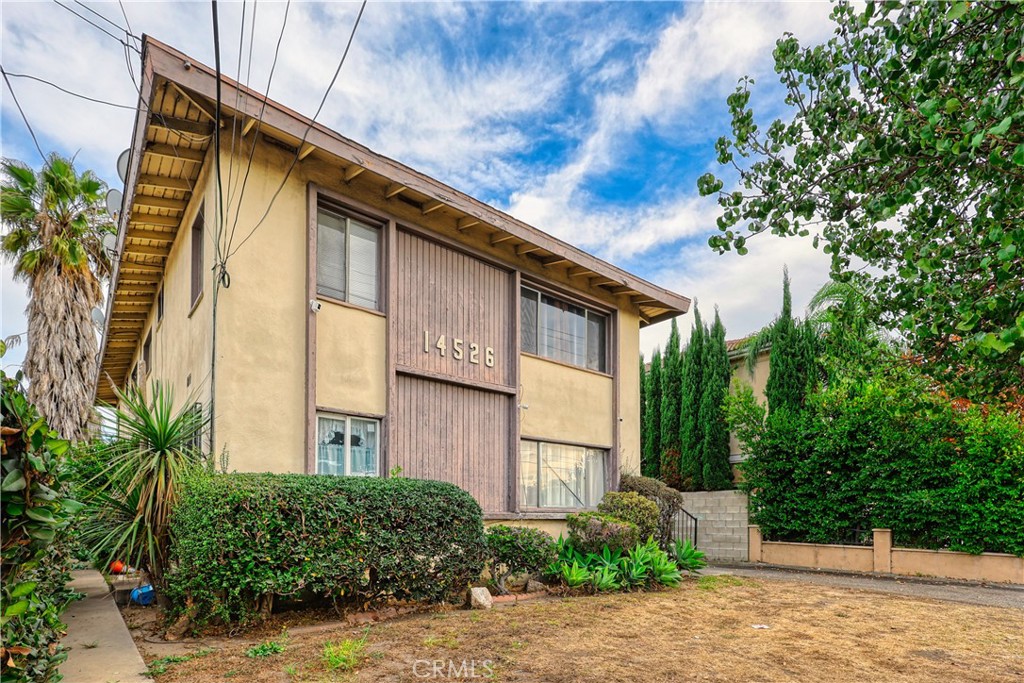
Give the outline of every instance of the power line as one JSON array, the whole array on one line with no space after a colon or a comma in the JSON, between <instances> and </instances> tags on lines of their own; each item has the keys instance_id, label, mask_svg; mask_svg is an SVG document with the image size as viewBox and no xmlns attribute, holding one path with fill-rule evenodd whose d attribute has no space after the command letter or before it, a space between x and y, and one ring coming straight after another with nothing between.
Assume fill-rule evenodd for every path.
<instances>
[{"instance_id":1,"label":"power line","mask_svg":"<svg viewBox=\"0 0 1024 683\"><path fill-rule=\"evenodd\" d=\"M256 143L262 124L268 99L285 30L287 25L291 0L287 0L282 23L276 45L273 59L259 114L253 135L253 143L250 150L245 173L243 177L242 184L232 225L228 238L227 250L230 256L231 247L238 222L239 212L243 199L256 147ZM251 62L252 43L250 41L250 68Z\"/></svg>"},{"instance_id":2,"label":"power line","mask_svg":"<svg viewBox=\"0 0 1024 683\"><path fill-rule=\"evenodd\" d=\"M0 67L0 71L21 116L28 130L37 150L41 157L44 164L48 163L46 157L41 148L34 132L19 102L11 84L7 76L7 72Z\"/></svg>"},{"instance_id":3,"label":"power line","mask_svg":"<svg viewBox=\"0 0 1024 683\"><path fill-rule=\"evenodd\" d=\"M332 78L314 115L307 127L297 148L293 160L279 186L273 195L265 212L258 222L234 250L229 253L228 257L236 253L255 232L267 218L275 201L286 183L298 160L307 137L322 110L331 91L336 82L354 40L355 35L368 0L363 0L342 56Z\"/></svg>"},{"instance_id":4,"label":"power line","mask_svg":"<svg viewBox=\"0 0 1024 683\"><path fill-rule=\"evenodd\" d=\"M134 33L124 5L122 0L117 0L123 17L128 28L128 34L141 43L141 39L137 36Z\"/></svg>"},{"instance_id":5,"label":"power line","mask_svg":"<svg viewBox=\"0 0 1024 683\"><path fill-rule=\"evenodd\" d=\"M238 137L237 133L238 115L232 116L231 144L229 156L228 177L228 205L231 206L234 171L234 155L236 142ZM246 1L242 0L242 10L239 35L239 43L236 74L235 80L236 84L240 83L241 69L244 50L245 25L246 11ZM236 87L235 92L234 110L237 114L239 108L240 88Z\"/></svg>"},{"instance_id":6,"label":"power line","mask_svg":"<svg viewBox=\"0 0 1024 683\"><path fill-rule=\"evenodd\" d=\"M53 0L55 4L64 9L88 24L99 30L120 43L124 44L128 44L126 40L119 37L111 33L86 17L80 14L70 7L63 4L58 0ZM132 43L131 48L139 51Z\"/></svg>"},{"instance_id":7,"label":"power line","mask_svg":"<svg viewBox=\"0 0 1024 683\"><path fill-rule=\"evenodd\" d=\"M128 37L137 38L131 32L90 7L79 0L73 0L76 4L93 14L120 31L124 32Z\"/></svg>"},{"instance_id":8,"label":"power line","mask_svg":"<svg viewBox=\"0 0 1024 683\"><path fill-rule=\"evenodd\" d=\"M92 102L117 108L135 111L137 107L115 103L74 92L54 83L39 77L27 74L6 72L7 75L13 78L22 78L36 81L49 86L74 97Z\"/></svg>"}]
</instances>

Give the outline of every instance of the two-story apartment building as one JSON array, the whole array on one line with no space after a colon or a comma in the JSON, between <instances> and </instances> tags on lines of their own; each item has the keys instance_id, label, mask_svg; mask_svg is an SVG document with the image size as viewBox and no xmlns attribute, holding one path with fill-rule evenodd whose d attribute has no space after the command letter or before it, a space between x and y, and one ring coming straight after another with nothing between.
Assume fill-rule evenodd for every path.
<instances>
[{"instance_id":1,"label":"two-story apartment building","mask_svg":"<svg viewBox=\"0 0 1024 683\"><path fill-rule=\"evenodd\" d=\"M104 332L98 400L115 401L114 386L162 380L174 387L176 399L210 406L213 421L206 448L217 455L226 449L232 470L384 476L399 467L403 476L442 479L462 486L477 498L489 519L559 520L569 511L595 505L623 471L639 471L639 327L686 312L689 302L350 140L222 76L219 108L215 71L148 37L143 50L144 83L127 168L116 265Z\"/></svg>"}]
</instances>

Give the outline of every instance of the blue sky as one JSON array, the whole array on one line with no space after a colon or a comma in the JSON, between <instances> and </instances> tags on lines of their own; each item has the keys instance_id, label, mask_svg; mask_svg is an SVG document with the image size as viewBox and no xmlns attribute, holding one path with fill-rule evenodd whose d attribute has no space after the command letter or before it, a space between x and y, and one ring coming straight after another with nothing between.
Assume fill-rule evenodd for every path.
<instances>
[{"instance_id":1,"label":"blue sky","mask_svg":"<svg viewBox=\"0 0 1024 683\"><path fill-rule=\"evenodd\" d=\"M659 2L399 3L369 2L348 60L319 120L334 129L660 285L698 299L707 318L718 305L730 337L742 336L768 322L778 311L782 265L790 266L798 310L827 278L828 260L805 240L758 237L747 256L716 255L705 245L718 211L714 202L697 197L695 178L715 167L713 144L728 128L725 98L745 73L758 79L754 108L770 116L786 116L770 55L776 39L788 31L810 44L831 36L827 2ZM42 77L73 91L122 104L133 104L133 85L122 44L51 2L3 3L0 55L5 71ZM131 136L132 112L75 99L32 80L10 79L44 150L77 155L79 168L91 168L116 188L115 161ZM292 2L270 96L305 114L314 113L349 35L359 4ZM213 61L210 3L124 2L125 11L135 34L147 33L210 65ZM251 72L247 62L254 3L247 1L241 79L264 92L286 3L257 1ZM6 87L2 99L1 154L39 165L39 159ZM23 332L26 293L5 262L2 275L2 336ZM238 73L242 2L219 3L224 71ZM125 23L117 2L85 2L112 25L69 0L65 4L116 34ZM640 347L647 353L668 336L665 324L644 330ZM20 362L21 348L4 358L5 365ZM688 330L691 315L679 322Z\"/></svg>"}]
</instances>

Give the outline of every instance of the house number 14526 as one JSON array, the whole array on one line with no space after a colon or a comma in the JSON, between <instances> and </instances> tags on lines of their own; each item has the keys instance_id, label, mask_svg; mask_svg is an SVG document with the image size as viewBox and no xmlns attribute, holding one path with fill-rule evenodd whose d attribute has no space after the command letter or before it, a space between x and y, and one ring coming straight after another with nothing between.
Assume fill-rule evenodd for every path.
<instances>
[{"instance_id":1,"label":"house number 14526","mask_svg":"<svg viewBox=\"0 0 1024 683\"><path fill-rule=\"evenodd\" d=\"M467 342L458 338L450 338L442 333L435 341L428 330L424 330L423 335L424 353L438 352L440 356L445 357L450 353L451 357L455 360L461 361L465 359L474 364L480 364L481 346L475 342ZM483 348L483 362L486 367L495 367L494 348L488 346Z\"/></svg>"}]
</instances>

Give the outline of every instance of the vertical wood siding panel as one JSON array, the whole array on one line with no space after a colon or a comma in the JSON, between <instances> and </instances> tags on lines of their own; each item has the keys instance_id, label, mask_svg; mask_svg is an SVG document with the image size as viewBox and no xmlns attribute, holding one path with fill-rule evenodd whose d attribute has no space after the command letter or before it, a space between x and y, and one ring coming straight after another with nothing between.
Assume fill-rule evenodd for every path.
<instances>
[{"instance_id":1,"label":"vertical wood siding panel","mask_svg":"<svg viewBox=\"0 0 1024 683\"><path fill-rule=\"evenodd\" d=\"M395 447L391 463L402 467L404 476L446 480L472 492L487 513L509 510L509 447L513 399L504 394L458 384L459 379L512 386L516 347L511 340L510 300L514 279L509 273L447 247L400 230L397 235L397 294L395 336L395 356L397 365L450 377L453 382L441 382L399 373L396 382ZM463 360L453 359L453 338L463 339ZM478 364L469 363L471 341L480 345ZM447 349L443 357L434 346L439 335L445 334ZM495 368L486 367L486 346L495 349ZM429 352L424 352L423 329L430 330Z\"/></svg>"},{"instance_id":2,"label":"vertical wood siding panel","mask_svg":"<svg viewBox=\"0 0 1024 683\"><path fill-rule=\"evenodd\" d=\"M465 489L475 496L486 512L506 511L509 484L506 452L508 440L508 399L506 395L399 374L398 381L399 406L402 413L398 429L403 452L396 454L395 463L403 467L403 476L448 481Z\"/></svg>"}]
</instances>

